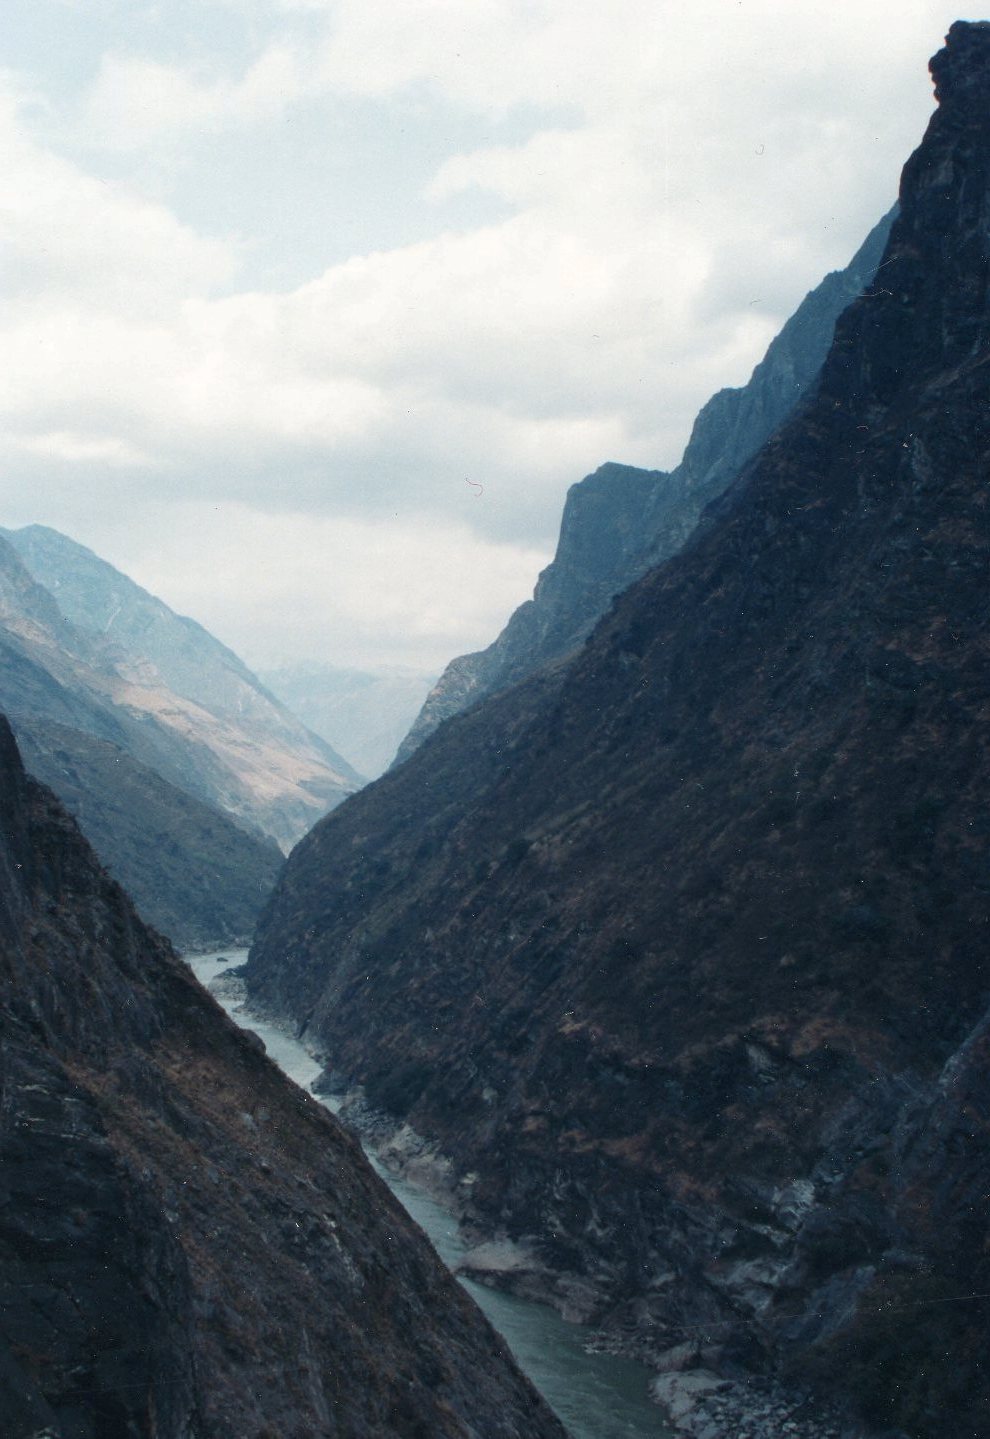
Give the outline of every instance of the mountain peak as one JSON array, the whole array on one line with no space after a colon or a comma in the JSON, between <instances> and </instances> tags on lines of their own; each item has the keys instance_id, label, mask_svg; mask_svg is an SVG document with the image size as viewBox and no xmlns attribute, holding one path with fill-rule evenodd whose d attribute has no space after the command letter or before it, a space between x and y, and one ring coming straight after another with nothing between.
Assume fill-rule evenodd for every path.
<instances>
[{"instance_id":1,"label":"mountain peak","mask_svg":"<svg viewBox=\"0 0 990 1439\"><path fill-rule=\"evenodd\" d=\"M414 725L399 748L395 763L403 763L444 720L578 648L615 597L654 565L676 553L692 533L708 503L718 496L812 387L828 352L838 316L874 277L890 228L893 210L879 221L844 270L827 275L807 296L771 344L745 387L721 389L700 409L680 464L670 473L608 461L568 490L555 558L540 575L532 599L518 608L498 637L485 650L453 659L427 698Z\"/></svg>"},{"instance_id":2,"label":"mountain peak","mask_svg":"<svg viewBox=\"0 0 990 1439\"><path fill-rule=\"evenodd\" d=\"M946 37L945 46L932 57L929 67L935 86L935 96L943 109L963 107L972 112L972 118L983 125L990 123L990 110L985 103L990 95L990 21L971 21L959 20L952 24Z\"/></svg>"}]
</instances>

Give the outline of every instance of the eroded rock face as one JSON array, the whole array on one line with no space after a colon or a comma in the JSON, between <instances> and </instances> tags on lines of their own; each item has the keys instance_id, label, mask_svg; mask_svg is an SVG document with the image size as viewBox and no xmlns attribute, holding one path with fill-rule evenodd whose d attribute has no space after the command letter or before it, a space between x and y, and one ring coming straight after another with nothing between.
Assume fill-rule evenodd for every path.
<instances>
[{"instance_id":1,"label":"eroded rock face","mask_svg":"<svg viewBox=\"0 0 990 1439\"><path fill-rule=\"evenodd\" d=\"M9 727L0 723L0 1412L5 1439L134 1439L301 1439L305 1436L489 1436L557 1439L563 1432L500 1348L500 1342L328 1112L292 1085L224 1015L165 944L142 926L122 891L100 870L78 830L51 795L24 774Z\"/></svg>"},{"instance_id":2,"label":"eroded rock face","mask_svg":"<svg viewBox=\"0 0 990 1439\"><path fill-rule=\"evenodd\" d=\"M843 314L816 393L728 488L683 552L625 593L579 656L453 719L405 764L325 821L291 858L252 950L248 983L254 999L293 1016L326 1047L336 1074L427 1137L467 1176L462 1203L479 1232L505 1237L546 1273L547 1292L591 1294L590 1311L625 1347L654 1356L704 1338L704 1370L771 1369L845 1396L871 1424L938 1439L985 1433L988 1401L980 1294L990 1291L986 1238L985 1016L988 996L990 673L987 663L990 308L990 25L957 23L933 65L941 106L908 166L879 280Z\"/></svg>"},{"instance_id":3,"label":"eroded rock face","mask_svg":"<svg viewBox=\"0 0 990 1439\"><path fill-rule=\"evenodd\" d=\"M894 215L892 211L875 227L846 269L829 275L807 297L777 336L745 387L722 389L700 411L680 465L669 474L609 462L569 489L555 559L540 576L532 599L521 606L487 650L454 658L435 685L395 759L402 763L444 720L571 652L586 638L616 596L653 567L678 552L698 524L706 505L720 493L811 389L830 346L837 316L872 280Z\"/></svg>"}]
</instances>

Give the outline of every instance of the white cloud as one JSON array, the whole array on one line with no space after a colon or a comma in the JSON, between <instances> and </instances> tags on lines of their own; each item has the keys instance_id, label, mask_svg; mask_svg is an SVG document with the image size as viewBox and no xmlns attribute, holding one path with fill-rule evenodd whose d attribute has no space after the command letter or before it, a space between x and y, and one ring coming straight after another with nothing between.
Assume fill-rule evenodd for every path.
<instances>
[{"instance_id":1,"label":"white cloud","mask_svg":"<svg viewBox=\"0 0 990 1439\"><path fill-rule=\"evenodd\" d=\"M469 635L497 631L547 555L531 548L485 543L464 524L435 525L391 519L375 523L294 513L265 517L239 504L183 503L170 512L168 530L156 540L135 544L132 535L102 531L103 554L128 567L133 577L181 612L192 614L222 638L231 638L257 667L328 652L344 663L365 661L371 653L382 663L412 662L428 669L441 666ZM245 643L242 617L246 594L253 598L251 637Z\"/></svg>"},{"instance_id":2,"label":"white cloud","mask_svg":"<svg viewBox=\"0 0 990 1439\"><path fill-rule=\"evenodd\" d=\"M923 66L953 15L937 0L879 0L850 19L842 6L774 0L701 0L689 9L666 0L375 0L223 0L230 14L248 18L255 38L247 61L211 44L137 54L114 38L72 114L72 130L46 146L11 98L1 111L0 227L7 280L0 320L0 414L8 431L6 519L86 524L78 476L85 471L88 505L113 514L90 524L120 544L114 557L127 568L125 541L163 588L179 559L190 608L211 604L236 644L235 594L258 568L269 529L284 576L249 585L244 634L263 626L316 640L297 598L311 585L345 641L395 649L402 626L434 664L445 639L453 649L485 642L502 612L527 594L553 532L566 485L607 458L655 466L676 462L697 409L715 388L743 381L785 316L826 269L843 264L895 194L899 166L919 138L931 100ZM507 213L499 222L440 229L419 242L352 256L288 291L235 288L245 243L204 235L143 188L168 183L154 159L167 148L175 165L220 143L246 147L302 104L330 107L342 97L362 97L361 123L383 125L401 153L399 113L434 131L436 161L419 202L426 221L473 193L496 197ZM499 142L453 148L444 132L451 116L470 113ZM151 534L163 557L156 571L146 557ZM234 515L229 531L205 522L211 514ZM291 245L292 215L277 218ZM382 181L382 216L394 202ZM326 555L340 583L320 573Z\"/></svg>"},{"instance_id":3,"label":"white cloud","mask_svg":"<svg viewBox=\"0 0 990 1439\"><path fill-rule=\"evenodd\" d=\"M271 121L308 89L304 61L290 45L277 45L263 51L240 77L232 79L138 56L112 54L105 56L79 117L84 136L91 142L112 149L139 151L163 138L173 139L186 131L209 131L221 127Z\"/></svg>"},{"instance_id":4,"label":"white cloud","mask_svg":"<svg viewBox=\"0 0 990 1439\"><path fill-rule=\"evenodd\" d=\"M231 247L213 238L203 237L178 221L167 208L121 185L98 179L33 141L18 115L15 97L0 88L0 145L5 159L0 190L0 238L4 267L4 308L7 314L32 316L59 307L77 311L84 307L102 313L174 315L175 305L189 292L208 292L232 277L237 259Z\"/></svg>"},{"instance_id":5,"label":"white cloud","mask_svg":"<svg viewBox=\"0 0 990 1439\"><path fill-rule=\"evenodd\" d=\"M152 463L149 457L119 437L76 433L63 431L10 437L13 448L51 460L132 468L146 466Z\"/></svg>"}]
</instances>

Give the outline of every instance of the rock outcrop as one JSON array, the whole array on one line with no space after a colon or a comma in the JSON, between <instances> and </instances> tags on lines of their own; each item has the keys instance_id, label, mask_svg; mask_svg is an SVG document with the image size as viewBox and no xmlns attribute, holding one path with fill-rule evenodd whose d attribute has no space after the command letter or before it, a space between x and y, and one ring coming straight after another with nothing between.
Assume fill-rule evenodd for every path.
<instances>
[{"instance_id":1,"label":"rock outcrop","mask_svg":"<svg viewBox=\"0 0 990 1439\"><path fill-rule=\"evenodd\" d=\"M259 930L246 975L254 1001L291 1016L327 1052L335 1083L363 1086L366 1100L423 1133L452 1163L464 1212L480 1231L513 1243L547 1289L661 1368L774 1373L845 1398L868 1424L927 1439L984 1435L990 1395L984 1352L988 1260L987 935L990 924L990 668L987 664L990 436L990 24L956 23L932 65L939 107L903 174L900 205L875 283L843 313L815 392L738 476L679 554L628 590L571 663L537 675L452 719L405 763L325 820L292 855Z\"/></svg>"},{"instance_id":2,"label":"rock outcrop","mask_svg":"<svg viewBox=\"0 0 990 1439\"><path fill-rule=\"evenodd\" d=\"M654 566L678 552L696 526L708 502L718 496L812 387L831 343L837 316L873 279L892 221L893 211L877 224L845 270L829 274L805 299L770 346L745 387L719 390L700 411L680 465L669 473L609 463L569 489L555 559L540 576L532 599L517 609L502 632L486 650L454 658L435 685L395 758L401 764L445 719L572 651L586 638L615 597Z\"/></svg>"},{"instance_id":3,"label":"rock outcrop","mask_svg":"<svg viewBox=\"0 0 990 1439\"><path fill-rule=\"evenodd\" d=\"M305 1436L514 1439L563 1439L563 1431L502 1351L501 1343L328 1112L282 1077L258 1044L231 1023L165 943L143 927L122 890L103 873L75 825L50 793L25 775L7 722L0 721L0 1423L5 1439L301 1439Z\"/></svg>"}]
</instances>

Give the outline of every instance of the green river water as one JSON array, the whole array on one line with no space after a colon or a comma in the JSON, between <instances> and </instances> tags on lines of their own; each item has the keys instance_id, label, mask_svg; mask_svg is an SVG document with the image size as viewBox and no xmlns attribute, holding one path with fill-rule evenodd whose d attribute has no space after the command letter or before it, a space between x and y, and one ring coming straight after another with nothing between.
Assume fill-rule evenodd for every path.
<instances>
[{"instance_id":1,"label":"green river water","mask_svg":"<svg viewBox=\"0 0 990 1439\"><path fill-rule=\"evenodd\" d=\"M566 1426L573 1439L672 1439L672 1431L647 1396L648 1371L628 1359L585 1351L586 1331L565 1321L548 1306L522 1300L464 1279L460 1280L502 1336L517 1361ZM384 1169L369 1152L371 1163L412 1217L426 1233L444 1262L453 1269L464 1250L454 1218L433 1200ZM260 1035L270 1056L290 1079L308 1091L321 1068L300 1043L268 1023L245 1014L237 1005L224 1004L236 1022ZM225 968L243 963L247 951L227 950L186 957L201 983L208 986ZM320 1098L333 1109L334 1101Z\"/></svg>"}]
</instances>

